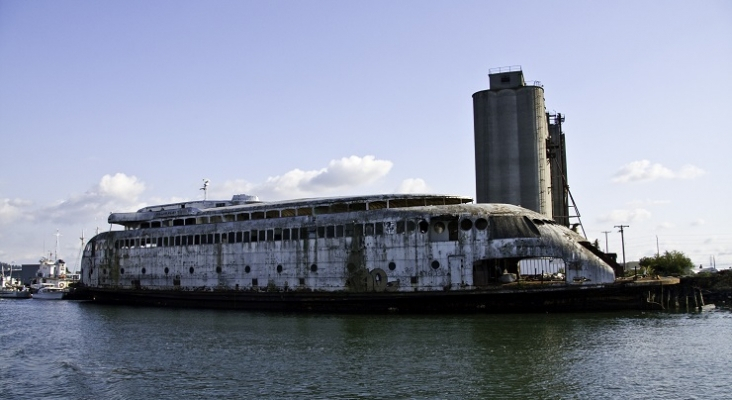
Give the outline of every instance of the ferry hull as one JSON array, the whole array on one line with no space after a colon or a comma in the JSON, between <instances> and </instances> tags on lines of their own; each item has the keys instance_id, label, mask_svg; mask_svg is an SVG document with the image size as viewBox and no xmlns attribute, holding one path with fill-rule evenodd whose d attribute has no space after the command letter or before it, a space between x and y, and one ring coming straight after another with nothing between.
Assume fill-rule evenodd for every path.
<instances>
[{"instance_id":1,"label":"ferry hull","mask_svg":"<svg viewBox=\"0 0 732 400\"><path fill-rule=\"evenodd\" d=\"M286 292L154 290L128 289L87 289L84 294L96 303L151 306L303 312L374 313L396 312L401 313L502 313L525 312L559 312L662 309L663 305L655 300L663 298L664 288L678 282L651 282L647 284L611 284L592 286L573 285L485 290L430 292L351 293L337 292L306 292L290 291Z\"/></svg>"}]
</instances>

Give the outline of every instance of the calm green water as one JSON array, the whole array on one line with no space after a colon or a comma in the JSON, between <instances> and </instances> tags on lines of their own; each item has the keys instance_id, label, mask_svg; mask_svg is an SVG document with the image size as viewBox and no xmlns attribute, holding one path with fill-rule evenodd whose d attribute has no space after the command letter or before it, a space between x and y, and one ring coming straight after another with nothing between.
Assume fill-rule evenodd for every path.
<instances>
[{"instance_id":1,"label":"calm green water","mask_svg":"<svg viewBox=\"0 0 732 400\"><path fill-rule=\"evenodd\" d=\"M125 399L252 398L319 399L323 398L444 399L693 399L732 398L732 312L715 309L694 313L630 312L625 313L429 316L380 315L374 316L274 314L246 312L104 306L80 302L0 299L0 399Z\"/></svg>"}]
</instances>

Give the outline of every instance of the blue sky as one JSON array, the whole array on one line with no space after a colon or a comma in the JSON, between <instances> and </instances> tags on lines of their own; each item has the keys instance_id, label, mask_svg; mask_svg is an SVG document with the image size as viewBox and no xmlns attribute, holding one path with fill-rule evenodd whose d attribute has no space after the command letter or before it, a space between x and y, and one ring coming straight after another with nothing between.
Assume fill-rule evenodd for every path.
<instances>
[{"instance_id":1,"label":"blue sky","mask_svg":"<svg viewBox=\"0 0 732 400\"><path fill-rule=\"evenodd\" d=\"M488 88L489 69L520 64L528 81L541 81L548 111L564 113L570 187L588 237L621 254L621 238L615 226L624 224L627 261L669 250L681 250L698 265L732 268L732 218L728 208L732 194L732 125L728 120L732 98L732 3L728 1L501 2L497 1L24 1L0 1L0 262L32 263L53 250L59 230L59 256L76 267L81 233L109 229L106 219L112 211L132 211L146 205L202 198L201 179L210 179L208 198L228 199L235 193L254 194L265 200L334 195L417 192L475 195L472 94Z\"/></svg>"}]
</instances>

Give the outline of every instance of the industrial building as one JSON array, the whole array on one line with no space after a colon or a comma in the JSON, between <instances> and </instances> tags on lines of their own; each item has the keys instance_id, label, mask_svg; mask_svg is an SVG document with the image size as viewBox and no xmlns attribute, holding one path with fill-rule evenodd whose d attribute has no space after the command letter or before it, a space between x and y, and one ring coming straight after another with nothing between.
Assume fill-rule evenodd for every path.
<instances>
[{"instance_id":1,"label":"industrial building","mask_svg":"<svg viewBox=\"0 0 732 400\"><path fill-rule=\"evenodd\" d=\"M564 117L560 114L550 114L546 112L544 90L539 82L526 84L521 67L508 67L491 70L489 74L489 89L473 93L476 179L476 202L481 203L504 203L518 205L541 213L563 225L570 226L569 203L571 197L568 190L566 167L566 152L564 134L561 127Z\"/></svg>"}]
</instances>

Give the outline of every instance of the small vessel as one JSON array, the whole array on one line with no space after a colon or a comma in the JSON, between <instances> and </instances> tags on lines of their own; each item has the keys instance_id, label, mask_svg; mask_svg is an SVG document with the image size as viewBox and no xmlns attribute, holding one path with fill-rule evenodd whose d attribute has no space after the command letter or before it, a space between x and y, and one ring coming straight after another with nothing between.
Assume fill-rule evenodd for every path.
<instances>
[{"instance_id":1,"label":"small vessel","mask_svg":"<svg viewBox=\"0 0 732 400\"><path fill-rule=\"evenodd\" d=\"M30 290L15 279L9 276L5 276L4 268L0 277L0 298L4 298L23 299L31 298L31 294Z\"/></svg>"},{"instance_id":2,"label":"small vessel","mask_svg":"<svg viewBox=\"0 0 732 400\"><path fill-rule=\"evenodd\" d=\"M44 300L62 300L68 291L64 289L58 287L50 286L43 286L34 294L31 296L35 299Z\"/></svg>"}]
</instances>

